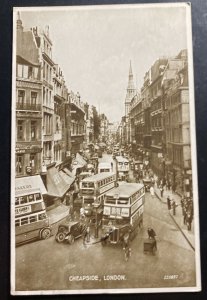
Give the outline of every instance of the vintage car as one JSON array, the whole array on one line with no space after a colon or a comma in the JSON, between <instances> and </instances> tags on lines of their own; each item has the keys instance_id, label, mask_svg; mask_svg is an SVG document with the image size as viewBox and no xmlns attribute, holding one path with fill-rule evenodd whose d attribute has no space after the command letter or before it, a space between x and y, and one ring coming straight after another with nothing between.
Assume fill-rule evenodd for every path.
<instances>
[{"instance_id":1,"label":"vintage car","mask_svg":"<svg viewBox=\"0 0 207 300\"><path fill-rule=\"evenodd\" d=\"M56 233L55 240L59 243L66 241L70 244L73 244L76 238L82 237L86 230L86 225L79 221L64 221L59 225L57 235Z\"/></svg>"},{"instance_id":2,"label":"vintage car","mask_svg":"<svg viewBox=\"0 0 207 300\"><path fill-rule=\"evenodd\" d=\"M143 178L143 183L145 187L145 192L149 192L150 190L151 185L152 187L152 183L151 179L146 177L147 178Z\"/></svg>"}]
</instances>

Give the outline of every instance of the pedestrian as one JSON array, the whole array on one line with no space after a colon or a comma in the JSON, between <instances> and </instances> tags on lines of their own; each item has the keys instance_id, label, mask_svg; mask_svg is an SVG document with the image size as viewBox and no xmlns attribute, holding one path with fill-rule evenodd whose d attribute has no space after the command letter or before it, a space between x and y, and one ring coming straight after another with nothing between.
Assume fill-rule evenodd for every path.
<instances>
[{"instance_id":1,"label":"pedestrian","mask_svg":"<svg viewBox=\"0 0 207 300\"><path fill-rule=\"evenodd\" d=\"M181 198L181 202L180 200L181 203L182 213L184 217L184 203L185 201L183 195Z\"/></svg>"},{"instance_id":2,"label":"pedestrian","mask_svg":"<svg viewBox=\"0 0 207 300\"><path fill-rule=\"evenodd\" d=\"M163 193L164 189L163 191L163 185L161 183L160 187L160 191L161 197L163 197Z\"/></svg>"},{"instance_id":3,"label":"pedestrian","mask_svg":"<svg viewBox=\"0 0 207 300\"><path fill-rule=\"evenodd\" d=\"M168 210L171 210L171 200L169 195L168 194L167 201Z\"/></svg>"},{"instance_id":4,"label":"pedestrian","mask_svg":"<svg viewBox=\"0 0 207 300\"><path fill-rule=\"evenodd\" d=\"M189 212L187 212L186 217L186 222L188 231L192 230L191 229L192 218L192 214Z\"/></svg>"},{"instance_id":5,"label":"pedestrian","mask_svg":"<svg viewBox=\"0 0 207 300\"><path fill-rule=\"evenodd\" d=\"M176 203L173 199L172 202L173 215L175 216L176 214Z\"/></svg>"},{"instance_id":6,"label":"pedestrian","mask_svg":"<svg viewBox=\"0 0 207 300\"><path fill-rule=\"evenodd\" d=\"M86 231L86 242L89 243L90 241L90 226L87 226Z\"/></svg>"},{"instance_id":7,"label":"pedestrian","mask_svg":"<svg viewBox=\"0 0 207 300\"><path fill-rule=\"evenodd\" d=\"M153 198L154 198L154 194L155 195L153 186L151 186L150 189L150 193L152 197Z\"/></svg>"},{"instance_id":8,"label":"pedestrian","mask_svg":"<svg viewBox=\"0 0 207 300\"><path fill-rule=\"evenodd\" d=\"M154 240L156 251L157 249L156 234L153 228L150 227L149 226L147 231L148 233L148 238Z\"/></svg>"},{"instance_id":9,"label":"pedestrian","mask_svg":"<svg viewBox=\"0 0 207 300\"><path fill-rule=\"evenodd\" d=\"M128 232L124 234L123 241L123 249L125 252L125 260L128 261L128 260L131 255L130 240L130 236Z\"/></svg>"}]
</instances>

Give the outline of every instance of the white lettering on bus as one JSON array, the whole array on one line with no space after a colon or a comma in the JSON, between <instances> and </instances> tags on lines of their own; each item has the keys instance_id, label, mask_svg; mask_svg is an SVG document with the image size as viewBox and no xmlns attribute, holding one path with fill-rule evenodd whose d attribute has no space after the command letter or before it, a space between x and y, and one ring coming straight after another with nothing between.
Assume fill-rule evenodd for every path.
<instances>
[{"instance_id":1,"label":"white lettering on bus","mask_svg":"<svg viewBox=\"0 0 207 300\"><path fill-rule=\"evenodd\" d=\"M31 211L31 205L27 206L20 207L15 209L15 215L18 216L24 214L32 212Z\"/></svg>"}]
</instances>

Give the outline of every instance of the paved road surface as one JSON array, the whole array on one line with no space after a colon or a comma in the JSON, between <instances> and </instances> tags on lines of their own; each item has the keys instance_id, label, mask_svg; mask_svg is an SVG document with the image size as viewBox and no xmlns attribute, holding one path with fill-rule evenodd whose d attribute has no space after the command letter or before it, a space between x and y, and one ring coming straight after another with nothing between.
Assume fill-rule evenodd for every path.
<instances>
[{"instance_id":1,"label":"paved road surface","mask_svg":"<svg viewBox=\"0 0 207 300\"><path fill-rule=\"evenodd\" d=\"M122 248L117 246L107 246L103 248L100 243L84 247L81 239L77 240L73 245L63 244L58 244L55 240L54 236L47 240L30 243L16 248L16 290L66 290L81 289L134 288L159 287L168 287L191 286L195 285L195 268L194 253L182 235L177 229L168 214L166 206L156 198L152 198L148 192L145 198L144 226L143 231L132 241L132 256L128 262L124 262L124 254ZM158 245L158 251L155 256L143 254L143 240L146 236L146 230L149 225L154 228L159 238ZM76 275L98 275L98 281L70 281L68 277ZM125 280L103 280L106 275L123 275ZM176 279L165 279L170 275L176 275Z\"/></svg>"}]
</instances>

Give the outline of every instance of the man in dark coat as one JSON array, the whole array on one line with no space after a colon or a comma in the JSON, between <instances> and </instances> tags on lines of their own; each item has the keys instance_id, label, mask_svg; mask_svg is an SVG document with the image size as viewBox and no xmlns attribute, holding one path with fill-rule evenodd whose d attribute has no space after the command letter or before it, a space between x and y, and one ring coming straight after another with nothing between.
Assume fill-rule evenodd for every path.
<instances>
[{"instance_id":1,"label":"man in dark coat","mask_svg":"<svg viewBox=\"0 0 207 300\"><path fill-rule=\"evenodd\" d=\"M150 239L154 240L155 244L155 247L157 251L157 244L155 236L156 238L156 234L154 230L152 229L154 228L149 227L148 230L147 229L149 239Z\"/></svg>"},{"instance_id":2,"label":"man in dark coat","mask_svg":"<svg viewBox=\"0 0 207 300\"><path fill-rule=\"evenodd\" d=\"M167 197L167 202L168 210L171 210L171 203L170 196Z\"/></svg>"}]
</instances>

